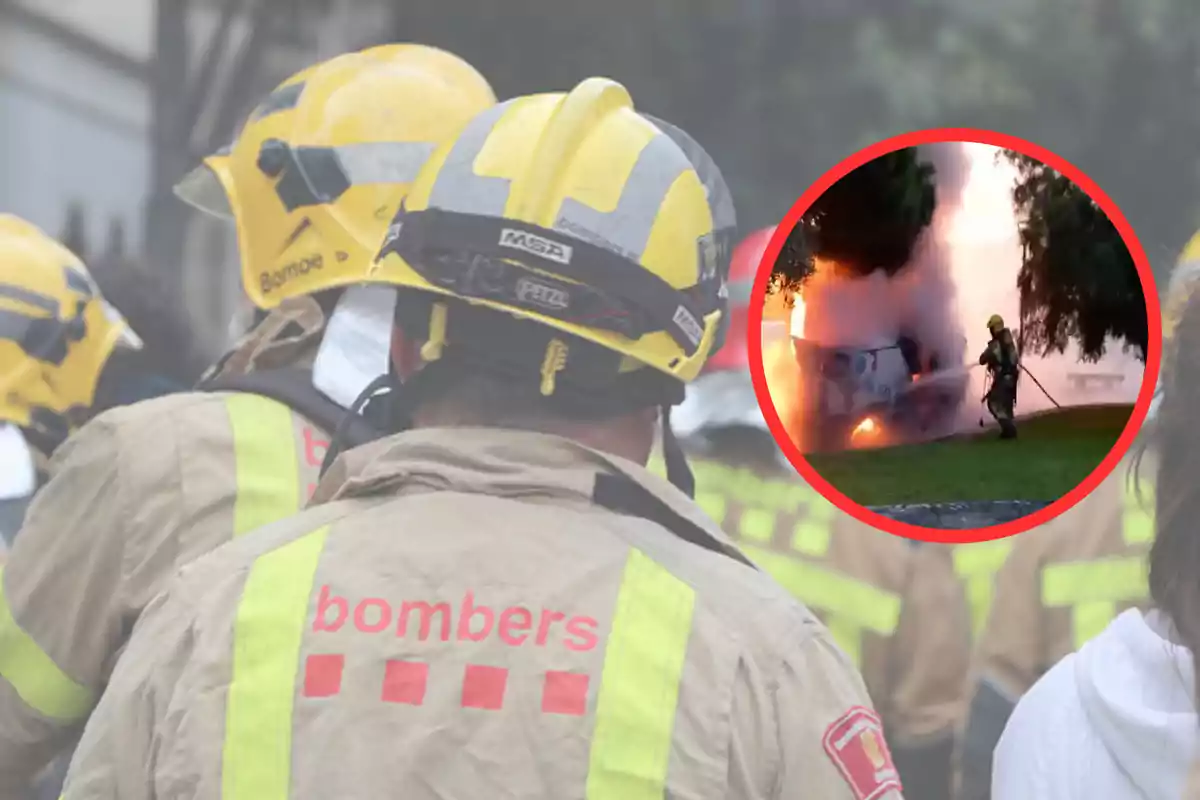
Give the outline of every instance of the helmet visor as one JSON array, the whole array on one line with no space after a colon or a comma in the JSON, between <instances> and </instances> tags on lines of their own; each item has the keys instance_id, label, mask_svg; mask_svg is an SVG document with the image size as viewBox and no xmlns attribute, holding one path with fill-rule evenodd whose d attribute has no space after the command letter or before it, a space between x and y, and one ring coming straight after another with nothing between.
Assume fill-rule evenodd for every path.
<instances>
[{"instance_id":1,"label":"helmet visor","mask_svg":"<svg viewBox=\"0 0 1200 800\"><path fill-rule=\"evenodd\" d=\"M174 186L174 194L181 200L197 210L226 221L232 221L234 216L227 192L218 170L221 168L214 163L222 156L213 156L192 170Z\"/></svg>"},{"instance_id":2,"label":"helmet visor","mask_svg":"<svg viewBox=\"0 0 1200 800\"><path fill-rule=\"evenodd\" d=\"M118 346L133 350L140 350L144 348L144 343L120 312L106 300L102 300L101 305L106 317L120 332L117 342Z\"/></svg>"}]
</instances>

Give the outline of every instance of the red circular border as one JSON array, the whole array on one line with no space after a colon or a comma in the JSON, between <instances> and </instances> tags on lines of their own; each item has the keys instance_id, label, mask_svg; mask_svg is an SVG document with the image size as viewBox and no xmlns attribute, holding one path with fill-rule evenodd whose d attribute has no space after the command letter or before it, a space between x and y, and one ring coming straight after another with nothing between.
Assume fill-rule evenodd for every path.
<instances>
[{"instance_id":1,"label":"red circular border","mask_svg":"<svg viewBox=\"0 0 1200 800\"><path fill-rule=\"evenodd\" d=\"M855 153L827 172L806 190L779 223L763 255L754 281L752 297L764 296L772 269L787 237L810 206L836 182L857 167L897 149L946 142L973 142L1017 151L1044 162L1075 182L1102 208L1117 229L1135 261L1145 296L1150 334L1142 386L1130 418L1112 451L1079 485L1047 507L1017 520L983 528L962 530L939 530L897 521L855 503L827 482L810 464L787 433L771 399L767 385L762 350L762 328L763 304L753 302L749 310L748 346L751 374L757 399L772 434L801 476L819 493L844 512L862 522L899 537L925 541L958 544L996 540L1013 536L1048 522L1078 503L1112 473L1133 443L1148 412L1160 366L1162 342L1162 321L1158 296L1148 259L1131 225L1112 199L1090 178L1077 167L1049 150L1017 137L983 129L963 128L938 128L911 132L890 138Z\"/></svg>"}]
</instances>

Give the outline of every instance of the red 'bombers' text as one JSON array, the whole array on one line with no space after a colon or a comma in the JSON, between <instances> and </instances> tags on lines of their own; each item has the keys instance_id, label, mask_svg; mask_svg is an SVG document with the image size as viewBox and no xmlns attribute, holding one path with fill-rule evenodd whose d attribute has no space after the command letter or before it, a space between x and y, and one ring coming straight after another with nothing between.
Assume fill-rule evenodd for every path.
<instances>
[{"instance_id":1,"label":"red 'bombers' text","mask_svg":"<svg viewBox=\"0 0 1200 800\"><path fill-rule=\"evenodd\" d=\"M522 605L497 609L476 603L473 592L468 590L456 610L448 602L404 601L396 605L382 598L365 598L352 605L347 598L333 594L329 586L324 584L320 590L312 631L317 632L335 632L349 624L362 633L392 632L399 637L414 636L422 641L433 639L447 642L451 640L481 642L492 636L512 647L561 645L571 650L581 652L593 649L598 643L596 619L584 616L573 616L547 609L533 610Z\"/></svg>"}]
</instances>

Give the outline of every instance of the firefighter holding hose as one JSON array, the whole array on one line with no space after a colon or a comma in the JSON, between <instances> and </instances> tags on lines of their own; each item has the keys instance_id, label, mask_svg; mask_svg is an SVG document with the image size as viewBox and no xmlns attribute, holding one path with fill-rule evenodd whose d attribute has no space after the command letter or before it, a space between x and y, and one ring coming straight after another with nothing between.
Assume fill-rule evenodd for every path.
<instances>
[{"instance_id":1,"label":"firefighter holding hose","mask_svg":"<svg viewBox=\"0 0 1200 800\"><path fill-rule=\"evenodd\" d=\"M984 397L988 410L997 421L1001 429L1000 439L1016 439L1017 433L1014 417L1018 375L1020 367L1019 355L1013 335L999 315L992 315L986 323L992 338L979 358L979 364L988 367L990 387Z\"/></svg>"}]
</instances>

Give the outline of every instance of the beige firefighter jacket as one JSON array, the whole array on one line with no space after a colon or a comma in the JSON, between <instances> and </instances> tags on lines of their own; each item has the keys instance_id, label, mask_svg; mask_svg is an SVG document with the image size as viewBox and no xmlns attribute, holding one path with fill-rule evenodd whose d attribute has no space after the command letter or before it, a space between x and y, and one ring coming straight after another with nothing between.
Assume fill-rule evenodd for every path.
<instances>
[{"instance_id":1,"label":"beige firefighter jacket","mask_svg":"<svg viewBox=\"0 0 1200 800\"><path fill-rule=\"evenodd\" d=\"M69 743L93 706L141 611L179 566L244 533L299 510L315 485L328 435L277 402L248 394L182 393L115 409L98 417L60 447L51 464L51 480L36 496L0 578L0 799L20 797L33 775ZM223 369L239 373L270 365L309 363L325 321L313 300L289 303L272 315L235 350ZM289 323L300 326L298 336L279 337Z\"/></svg>"},{"instance_id":2,"label":"beige firefighter jacket","mask_svg":"<svg viewBox=\"0 0 1200 800\"><path fill-rule=\"evenodd\" d=\"M1139 461L1136 446L1114 471L1079 503L1050 522L1015 537L995 578L988 615L975 647L970 676L970 706L965 722L960 759L963 800L989 797L991 754L1015 703L1049 668L1101 631L1122 611L1148 603L1147 556L1154 537L1154 457L1149 451Z\"/></svg>"},{"instance_id":3,"label":"beige firefighter jacket","mask_svg":"<svg viewBox=\"0 0 1200 800\"><path fill-rule=\"evenodd\" d=\"M961 719L970 647L969 615L962 587L954 572L949 547L915 542L886 534L842 512L796 475L693 458L698 501L754 560L815 613L828 626L837 642L858 666L894 745L917 745L952 736Z\"/></svg>"},{"instance_id":4,"label":"beige firefighter jacket","mask_svg":"<svg viewBox=\"0 0 1200 800\"><path fill-rule=\"evenodd\" d=\"M1030 688L1050 667L1104 629L1115 616L1131 606L1143 606L1147 600L1146 559L1153 536L1153 457L1143 458L1136 482L1132 471L1134 456L1128 456L1090 495L1052 521L1017 537L1002 568L996 573L995 591L988 619L978 643L974 674L993 683L1014 700Z\"/></svg>"},{"instance_id":5,"label":"beige firefighter jacket","mask_svg":"<svg viewBox=\"0 0 1200 800\"><path fill-rule=\"evenodd\" d=\"M64 800L170 798L245 800L403 796L412 800L453 800L484 797L619 800L654 798L894 800L900 797L881 729L860 677L820 623L768 576L723 551L729 540L684 495L643 468L559 438L526 432L465 428L414 430L352 450L336 463L306 512L237 541L187 566L146 611L78 748Z\"/></svg>"}]
</instances>

